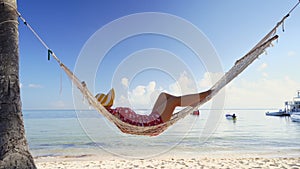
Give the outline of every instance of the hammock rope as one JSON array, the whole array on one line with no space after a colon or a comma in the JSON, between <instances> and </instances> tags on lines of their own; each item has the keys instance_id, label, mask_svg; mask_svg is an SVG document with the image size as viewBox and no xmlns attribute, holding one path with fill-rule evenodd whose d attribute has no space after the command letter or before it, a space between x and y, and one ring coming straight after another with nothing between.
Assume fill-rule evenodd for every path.
<instances>
[{"instance_id":1,"label":"hammock rope","mask_svg":"<svg viewBox=\"0 0 300 169\"><path fill-rule=\"evenodd\" d=\"M232 68L218 81L211 87L212 93L207 97L201 101L194 107L188 107L176 113L174 113L169 121L153 126L137 126L126 123L121 120L113 115L104 108L97 100L92 93L88 90L87 86L84 81L80 81L67 66L64 65L56 55L36 32L31 26L22 16L20 12L15 9L19 17L22 21L31 31L41 43L48 51L48 61L51 56L56 60L61 68L67 75L71 80L73 84L78 88L84 97L88 102L93 107L106 118L117 126L122 132L130 134L139 135L145 135L150 136L157 135L165 131L167 128L186 116L200 107L200 106L208 101L215 95L224 87L236 77L252 63L256 59L266 50L266 48L270 47L273 41L278 39L279 35L275 35L277 28L281 25L283 26L285 19L289 17L290 13L299 5L300 1L290 10L288 14L281 19L270 32L266 35L245 55L241 59L237 60ZM9 6L14 7L9 4Z\"/></svg>"}]
</instances>

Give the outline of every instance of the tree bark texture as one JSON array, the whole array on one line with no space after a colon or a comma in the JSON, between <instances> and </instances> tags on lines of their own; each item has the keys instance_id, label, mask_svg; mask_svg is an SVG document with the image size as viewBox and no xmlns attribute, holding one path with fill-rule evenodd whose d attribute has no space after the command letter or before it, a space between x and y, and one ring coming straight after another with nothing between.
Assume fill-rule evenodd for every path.
<instances>
[{"instance_id":1,"label":"tree bark texture","mask_svg":"<svg viewBox=\"0 0 300 169\"><path fill-rule=\"evenodd\" d=\"M19 60L18 37L18 16L16 10L16 0L0 0L0 169L27 169L36 168L34 161L29 151L25 135L23 119L21 107L19 73Z\"/></svg>"}]
</instances>

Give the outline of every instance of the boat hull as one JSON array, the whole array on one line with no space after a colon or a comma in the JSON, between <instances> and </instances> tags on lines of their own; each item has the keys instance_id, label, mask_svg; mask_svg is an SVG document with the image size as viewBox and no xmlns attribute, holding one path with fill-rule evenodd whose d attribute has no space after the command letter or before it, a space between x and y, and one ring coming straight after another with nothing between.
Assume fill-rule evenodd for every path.
<instances>
[{"instance_id":1,"label":"boat hull","mask_svg":"<svg viewBox=\"0 0 300 169\"><path fill-rule=\"evenodd\" d=\"M291 120L294 122L300 122L300 114L292 114L291 116Z\"/></svg>"},{"instance_id":2,"label":"boat hull","mask_svg":"<svg viewBox=\"0 0 300 169\"><path fill-rule=\"evenodd\" d=\"M290 116L290 114L284 111L279 111L277 112L266 112L266 115L269 116Z\"/></svg>"}]
</instances>

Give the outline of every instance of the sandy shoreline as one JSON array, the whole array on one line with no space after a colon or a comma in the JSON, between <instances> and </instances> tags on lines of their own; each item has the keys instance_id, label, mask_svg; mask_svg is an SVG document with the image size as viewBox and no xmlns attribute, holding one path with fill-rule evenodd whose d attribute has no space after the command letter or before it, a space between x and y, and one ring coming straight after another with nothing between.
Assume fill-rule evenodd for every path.
<instances>
[{"instance_id":1,"label":"sandy shoreline","mask_svg":"<svg viewBox=\"0 0 300 169\"><path fill-rule=\"evenodd\" d=\"M249 157L248 155L244 156L221 156L205 157L201 156L197 157L162 157L147 159L124 159L116 157L107 157L92 155L86 155L82 156L46 157L41 157L35 158L36 164L39 169L88 169L111 168L111 169L118 168L124 168L128 169L133 168L196 168L214 168L218 169L225 168L286 168L291 168L295 169L300 168L300 157Z\"/></svg>"}]
</instances>

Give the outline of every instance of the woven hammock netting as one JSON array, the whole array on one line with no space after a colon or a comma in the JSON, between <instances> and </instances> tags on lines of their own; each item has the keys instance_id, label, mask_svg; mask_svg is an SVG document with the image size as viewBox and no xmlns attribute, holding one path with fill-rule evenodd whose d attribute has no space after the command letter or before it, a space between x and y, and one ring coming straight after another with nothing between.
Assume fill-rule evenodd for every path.
<instances>
[{"instance_id":1,"label":"woven hammock netting","mask_svg":"<svg viewBox=\"0 0 300 169\"><path fill-rule=\"evenodd\" d=\"M278 39L278 35L275 35L277 28L282 25L284 21L288 16L286 16L260 41L244 56L235 62L234 66L218 81L211 87L212 93L206 98L201 101L197 106L193 107L188 107L178 112L174 113L169 121L153 126L138 126L129 124L124 122L110 113L100 104L92 93L88 89L85 83L81 81L56 57L54 53L52 53L53 57L59 62L60 66L66 73L76 87L80 90L84 97L92 107L93 107L101 114L106 118L113 123L123 132L128 134L141 135L146 135L151 136L158 135L166 130L167 128L197 109L203 104L210 100L215 95L224 87L250 65L260 55L265 52L266 48L270 47L274 40Z\"/></svg>"}]
</instances>

